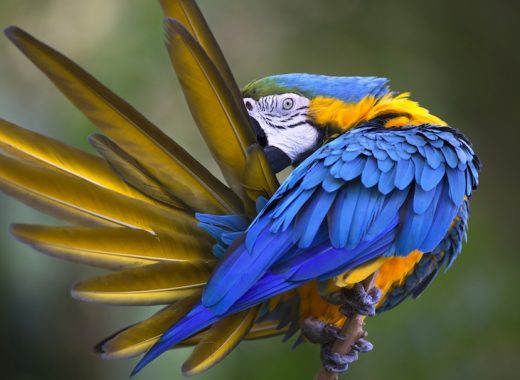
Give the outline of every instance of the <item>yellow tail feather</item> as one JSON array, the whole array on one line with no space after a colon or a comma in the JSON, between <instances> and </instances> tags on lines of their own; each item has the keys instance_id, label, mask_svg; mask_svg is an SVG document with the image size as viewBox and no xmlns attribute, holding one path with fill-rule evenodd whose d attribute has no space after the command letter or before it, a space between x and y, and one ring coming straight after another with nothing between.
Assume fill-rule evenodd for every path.
<instances>
[{"instance_id":1,"label":"yellow tail feather","mask_svg":"<svg viewBox=\"0 0 520 380\"><path fill-rule=\"evenodd\" d=\"M168 304L192 295L199 291L206 284L211 272L212 265L204 263L174 262L170 263L159 263L112 273L88 279L75 285L72 289L71 293L73 297L84 301L117 305L149 305Z\"/></svg>"}]
</instances>

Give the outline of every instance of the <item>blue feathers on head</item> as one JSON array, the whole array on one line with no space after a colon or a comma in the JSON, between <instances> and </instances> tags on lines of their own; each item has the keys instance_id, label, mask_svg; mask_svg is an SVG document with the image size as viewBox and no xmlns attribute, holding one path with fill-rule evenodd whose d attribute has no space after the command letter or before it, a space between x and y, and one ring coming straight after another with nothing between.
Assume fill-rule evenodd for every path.
<instances>
[{"instance_id":1,"label":"blue feathers on head","mask_svg":"<svg viewBox=\"0 0 520 380\"><path fill-rule=\"evenodd\" d=\"M332 76L298 73L291 74L273 75L253 82L246 86L243 92L245 97L249 97L258 98L270 94L278 94L292 92L299 93L310 99L319 96L329 97L338 99L348 102L357 102L366 96L371 95L377 98L389 93L388 82L387 78L354 76L348 77Z\"/></svg>"}]
</instances>

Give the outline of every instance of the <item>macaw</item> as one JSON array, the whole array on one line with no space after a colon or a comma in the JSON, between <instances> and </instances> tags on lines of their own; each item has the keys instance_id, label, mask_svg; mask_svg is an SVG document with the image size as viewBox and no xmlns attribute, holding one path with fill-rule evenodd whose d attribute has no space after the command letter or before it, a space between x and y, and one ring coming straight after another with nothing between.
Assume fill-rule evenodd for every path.
<instances>
[{"instance_id":1,"label":"macaw","mask_svg":"<svg viewBox=\"0 0 520 380\"><path fill-rule=\"evenodd\" d=\"M151 122L72 61L15 26L5 30L7 36L103 133L88 138L98 155L87 153L0 119L0 190L36 208L73 224L68 226L12 225L11 234L44 254L115 271L74 285L71 296L84 301L126 305L168 305L148 319L126 328L101 342L96 349L107 359L143 356L133 374L165 351L180 345L196 345L182 369L186 375L198 374L222 360L242 340L285 334L286 338L302 331L297 343L306 340L321 342L324 363L329 370L340 371L348 367L348 358L334 356L327 350L348 316L356 313L369 316L393 308L409 296L417 297L444 267L449 268L460 252L467 229L469 199L478 182L479 161L466 137L404 94L390 91L387 79L375 77L339 77L305 74L275 75L249 83L240 91L223 56L196 3L190 0L162 0L169 54L196 123L226 181L227 186ZM275 174L292 165L294 169L280 185ZM375 287L367 292L359 284L372 275ZM370 350L368 342L360 340L357 350Z\"/></svg>"}]
</instances>

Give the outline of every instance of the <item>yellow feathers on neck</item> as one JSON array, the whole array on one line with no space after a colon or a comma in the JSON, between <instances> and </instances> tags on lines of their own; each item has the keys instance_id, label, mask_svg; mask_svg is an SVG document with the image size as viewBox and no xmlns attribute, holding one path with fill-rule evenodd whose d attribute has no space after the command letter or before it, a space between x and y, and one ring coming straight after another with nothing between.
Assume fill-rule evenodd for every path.
<instances>
[{"instance_id":1,"label":"yellow feathers on neck","mask_svg":"<svg viewBox=\"0 0 520 380\"><path fill-rule=\"evenodd\" d=\"M310 114L317 124L330 126L334 128L344 131L375 118L386 115L390 116L386 122L384 127L400 127L408 125L433 124L441 126L446 126L445 122L439 118L430 114L428 110L422 107L415 101L409 99L410 93L403 93L398 95L388 94L380 98L376 98L373 96L366 96L357 103L347 103L338 99L323 97L317 97L312 100L310 104Z\"/></svg>"}]
</instances>

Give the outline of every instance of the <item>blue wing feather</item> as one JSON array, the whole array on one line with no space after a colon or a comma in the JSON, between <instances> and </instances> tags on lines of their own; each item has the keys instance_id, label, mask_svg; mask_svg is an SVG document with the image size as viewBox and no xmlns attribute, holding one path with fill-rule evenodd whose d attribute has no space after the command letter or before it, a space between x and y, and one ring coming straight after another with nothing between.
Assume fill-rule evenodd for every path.
<instances>
[{"instance_id":1,"label":"blue wing feather","mask_svg":"<svg viewBox=\"0 0 520 380\"><path fill-rule=\"evenodd\" d=\"M411 157L414 165L415 173L415 181L419 182L422 177L422 173L425 165L425 162L423 158L419 155L415 155Z\"/></svg>"},{"instance_id":2,"label":"blue wing feather","mask_svg":"<svg viewBox=\"0 0 520 380\"><path fill-rule=\"evenodd\" d=\"M296 235L300 236L299 245L300 248L306 248L310 247L327 214L332 203L336 195L336 192L331 193L324 190L320 189L312 200L308 203L295 224Z\"/></svg>"},{"instance_id":3,"label":"blue wing feather","mask_svg":"<svg viewBox=\"0 0 520 380\"><path fill-rule=\"evenodd\" d=\"M429 166L433 169L437 169L444 161L444 158L442 154L439 150L439 149L434 146L434 142L437 140L431 141L430 139L429 143L432 145L426 145L424 146L424 150L426 157L427 162Z\"/></svg>"},{"instance_id":4,"label":"blue wing feather","mask_svg":"<svg viewBox=\"0 0 520 380\"><path fill-rule=\"evenodd\" d=\"M346 246L348 248L354 248L362 242L367 225L368 219L373 211L374 203L377 190L371 190L367 191L363 189L361 184L358 181L353 184L360 188L359 192L359 196L355 205L353 205L354 211L349 232L349 235ZM335 221L340 223L343 221L339 220Z\"/></svg>"},{"instance_id":5,"label":"blue wing feather","mask_svg":"<svg viewBox=\"0 0 520 380\"><path fill-rule=\"evenodd\" d=\"M423 138L422 134L416 133L412 133L410 134L405 134L405 139L408 143L409 144L416 147L420 147L424 146L428 142Z\"/></svg>"},{"instance_id":6,"label":"blue wing feather","mask_svg":"<svg viewBox=\"0 0 520 380\"><path fill-rule=\"evenodd\" d=\"M323 180L328 173L328 169L322 163L318 163L303 179L302 184L301 182L301 187L306 190L313 188L322 183Z\"/></svg>"},{"instance_id":7,"label":"blue wing feather","mask_svg":"<svg viewBox=\"0 0 520 380\"><path fill-rule=\"evenodd\" d=\"M397 162L395 181L395 185L398 189L402 190L406 188L411 182L414 178L415 173L414 170L413 161L409 159L407 160L402 159Z\"/></svg>"},{"instance_id":8,"label":"blue wing feather","mask_svg":"<svg viewBox=\"0 0 520 380\"><path fill-rule=\"evenodd\" d=\"M369 188L377 184L380 177L381 172L379 170L377 166L377 160L370 157L371 158L366 158L366 162L362 173L361 180L363 185L367 188Z\"/></svg>"},{"instance_id":9,"label":"blue wing feather","mask_svg":"<svg viewBox=\"0 0 520 380\"><path fill-rule=\"evenodd\" d=\"M343 247L347 246L351 232L355 215L356 206L359 202L359 200L362 188L358 182L354 182L348 184L348 190L345 194L341 206L341 213L338 215L340 219L336 218L330 222L333 223L341 223L345 225L343 233L340 237L340 242L339 247Z\"/></svg>"},{"instance_id":10,"label":"blue wing feather","mask_svg":"<svg viewBox=\"0 0 520 380\"><path fill-rule=\"evenodd\" d=\"M423 189L420 184L415 184L415 190L413 198L413 210L415 214L419 215L424 213L430 206L434 198L436 192L436 188L433 188L427 191Z\"/></svg>"},{"instance_id":11,"label":"blue wing feather","mask_svg":"<svg viewBox=\"0 0 520 380\"><path fill-rule=\"evenodd\" d=\"M404 190L402 191L395 191L389 196L385 197L383 206L379 213L375 217L372 224L368 230L366 235L367 239L372 239L376 235L380 234L382 230L386 229L391 222L394 217L399 214L399 211L406 199L408 195L408 190Z\"/></svg>"},{"instance_id":12,"label":"blue wing feather","mask_svg":"<svg viewBox=\"0 0 520 380\"><path fill-rule=\"evenodd\" d=\"M328 174L323 181L322 186L323 189L328 192L336 192L338 189L344 185L344 181L334 177L333 175L329 174Z\"/></svg>"},{"instance_id":13,"label":"blue wing feather","mask_svg":"<svg viewBox=\"0 0 520 380\"><path fill-rule=\"evenodd\" d=\"M466 176L464 172L457 169L447 168L447 176L448 178L450 195L452 200L455 204L461 204L464 196L467 189L465 181L466 181Z\"/></svg>"},{"instance_id":14,"label":"blue wing feather","mask_svg":"<svg viewBox=\"0 0 520 380\"><path fill-rule=\"evenodd\" d=\"M351 203L355 205L355 200L351 202L350 198L354 198L357 200L359 193L354 191L357 189L351 189L347 183L341 190L337 196L331 210L328 215L328 222L331 244L335 247L344 247L347 242L350 227L355 208L350 206Z\"/></svg>"},{"instance_id":15,"label":"blue wing feather","mask_svg":"<svg viewBox=\"0 0 520 380\"><path fill-rule=\"evenodd\" d=\"M454 168L457 167L458 163L458 158L454 150L451 146L447 145L443 145L441 149L446 163L447 163L450 168Z\"/></svg>"},{"instance_id":16,"label":"blue wing feather","mask_svg":"<svg viewBox=\"0 0 520 380\"><path fill-rule=\"evenodd\" d=\"M281 213L276 216L278 210L275 210L273 215L275 218L272 223L271 231L276 232L280 230L286 230L293 221L298 213L302 210L306 203L312 196L316 189L308 189L310 190L305 190L300 193L293 199L293 197L288 197L288 207L284 211L284 213Z\"/></svg>"},{"instance_id":17,"label":"blue wing feather","mask_svg":"<svg viewBox=\"0 0 520 380\"><path fill-rule=\"evenodd\" d=\"M390 157L388 157L384 159L378 159L377 164L380 171L384 173L387 172L393 168L395 163Z\"/></svg>"},{"instance_id":18,"label":"blue wing feather","mask_svg":"<svg viewBox=\"0 0 520 380\"><path fill-rule=\"evenodd\" d=\"M385 195L389 194L394 188L395 186L395 182L397 171L396 166L394 166L391 170L382 173L379 180L378 184L378 188L379 192Z\"/></svg>"},{"instance_id":19,"label":"blue wing feather","mask_svg":"<svg viewBox=\"0 0 520 380\"><path fill-rule=\"evenodd\" d=\"M446 270L460 253L462 249L462 243L466 235L469 208L466 201L460 208L457 215L457 220L447 235L431 254L423 255L419 262L408 276L405 282L394 287L387 295L381 306L376 310L380 313L389 310L402 302L410 295L415 298L418 297L436 276L439 271L444 265Z\"/></svg>"},{"instance_id":20,"label":"blue wing feather","mask_svg":"<svg viewBox=\"0 0 520 380\"><path fill-rule=\"evenodd\" d=\"M424 166L423 171L421 175L420 182L422 188L426 191L433 189L437 186L444 176L445 172L444 164L441 164L435 168L433 168L428 164Z\"/></svg>"},{"instance_id":21,"label":"blue wing feather","mask_svg":"<svg viewBox=\"0 0 520 380\"><path fill-rule=\"evenodd\" d=\"M341 177L344 181L349 181L359 176L363 171L365 167L366 163L364 157L358 157L353 160L348 162L344 162L341 167L341 169L339 173Z\"/></svg>"}]
</instances>

